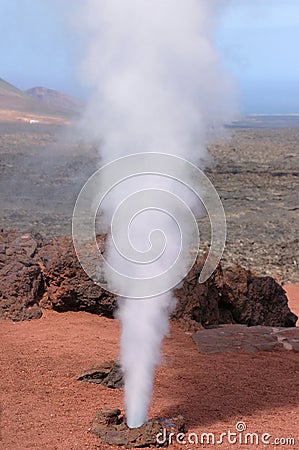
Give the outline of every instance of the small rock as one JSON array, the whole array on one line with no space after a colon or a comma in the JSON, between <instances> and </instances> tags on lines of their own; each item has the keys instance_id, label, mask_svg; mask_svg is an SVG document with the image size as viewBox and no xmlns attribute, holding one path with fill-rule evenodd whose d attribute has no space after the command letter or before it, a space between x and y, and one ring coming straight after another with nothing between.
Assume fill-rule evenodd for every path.
<instances>
[{"instance_id":1,"label":"small rock","mask_svg":"<svg viewBox=\"0 0 299 450\"><path fill-rule=\"evenodd\" d=\"M123 377L123 373L120 366L119 362L111 361L105 361L101 366L93 367L84 371L77 379L83 381L93 383L100 384L112 389L118 388L122 388L124 383Z\"/></svg>"}]
</instances>

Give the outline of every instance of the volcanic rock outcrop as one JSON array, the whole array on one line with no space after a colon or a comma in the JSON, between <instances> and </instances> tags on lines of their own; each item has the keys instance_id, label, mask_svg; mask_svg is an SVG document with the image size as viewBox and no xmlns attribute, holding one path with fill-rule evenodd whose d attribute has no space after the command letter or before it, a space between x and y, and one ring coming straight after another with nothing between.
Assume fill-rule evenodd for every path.
<instances>
[{"instance_id":1,"label":"volcanic rock outcrop","mask_svg":"<svg viewBox=\"0 0 299 450\"><path fill-rule=\"evenodd\" d=\"M271 277L258 277L254 273L239 266L223 269L219 264L212 276L203 284L198 284L198 278L205 260L205 257L198 257L196 263L184 280L182 286L174 291L179 302L172 316L173 320L180 320L185 326L194 327L196 322L203 326L238 323L250 326L260 325L282 327L294 327L298 317L289 310L287 298L284 289Z\"/></svg>"},{"instance_id":2,"label":"volcanic rock outcrop","mask_svg":"<svg viewBox=\"0 0 299 450\"><path fill-rule=\"evenodd\" d=\"M27 320L41 318L42 312L39 303L44 291L43 286L43 281L40 267L34 259L34 257L41 243L40 237L36 235L24 234L22 235L16 232L10 232L6 233L2 231L0 234L0 319L11 319L15 321Z\"/></svg>"},{"instance_id":3,"label":"volcanic rock outcrop","mask_svg":"<svg viewBox=\"0 0 299 450\"><path fill-rule=\"evenodd\" d=\"M45 242L43 246L40 250L36 258L40 265L46 289L41 304L45 308L53 309L60 312L69 311L84 311L101 315L111 318L116 307L116 300L115 296L98 285L93 282L86 274L82 268L77 258L71 239L65 238L60 238ZM99 247L104 244L104 239L98 238Z\"/></svg>"},{"instance_id":4,"label":"volcanic rock outcrop","mask_svg":"<svg viewBox=\"0 0 299 450\"><path fill-rule=\"evenodd\" d=\"M64 237L45 241L39 234L21 233L13 231L6 232L2 230L0 234L0 318L10 319L16 321L39 318L42 314L41 308L49 308L60 312L69 311L86 311L112 318L118 304L115 296L93 282L86 274L79 263L70 238ZM201 326L237 323L250 326L259 325L282 327L294 327L298 317L290 311L285 291L272 277L258 277L252 272L241 267L222 268L219 264L212 276L203 284L198 283L199 274L206 258L200 255L192 269L174 293L177 299L177 305L171 319L178 321L187 329L194 332ZM99 248L103 251L105 241L103 237L98 237Z\"/></svg>"}]
</instances>

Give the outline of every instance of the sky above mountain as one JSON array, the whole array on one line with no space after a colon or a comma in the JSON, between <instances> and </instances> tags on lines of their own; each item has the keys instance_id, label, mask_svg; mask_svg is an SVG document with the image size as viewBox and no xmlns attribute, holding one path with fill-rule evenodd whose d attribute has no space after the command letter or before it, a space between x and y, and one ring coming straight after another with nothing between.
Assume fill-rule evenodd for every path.
<instances>
[{"instance_id":1,"label":"sky above mountain","mask_svg":"<svg viewBox=\"0 0 299 450\"><path fill-rule=\"evenodd\" d=\"M224 9L215 38L225 69L233 75L239 94L240 111L248 113L299 113L299 60L298 56L299 28L299 0L230 0ZM81 98L87 97L88 91L79 84L79 62L82 56L82 39L73 31L72 24L75 1L67 0L0 0L0 9L1 25L0 29L1 77L23 89L39 85L63 91Z\"/></svg>"}]
</instances>

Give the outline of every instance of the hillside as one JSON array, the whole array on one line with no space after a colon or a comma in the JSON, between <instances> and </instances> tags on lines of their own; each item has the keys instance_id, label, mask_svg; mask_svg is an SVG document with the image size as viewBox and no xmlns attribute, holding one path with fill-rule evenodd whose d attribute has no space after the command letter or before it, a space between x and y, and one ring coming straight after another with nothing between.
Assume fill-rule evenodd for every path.
<instances>
[{"instance_id":1,"label":"hillside","mask_svg":"<svg viewBox=\"0 0 299 450\"><path fill-rule=\"evenodd\" d=\"M20 90L11 84L0 78L0 95L6 95L7 93L11 93L11 95L22 96L24 95L23 91Z\"/></svg>"},{"instance_id":2,"label":"hillside","mask_svg":"<svg viewBox=\"0 0 299 450\"><path fill-rule=\"evenodd\" d=\"M51 104L37 100L23 91L17 88L4 80L0 78L0 122L29 122L33 120L43 123L68 123L77 116L78 116L79 108L64 107L60 104Z\"/></svg>"},{"instance_id":3,"label":"hillside","mask_svg":"<svg viewBox=\"0 0 299 450\"><path fill-rule=\"evenodd\" d=\"M29 97L25 93L9 83L4 80L0 78L0 109L8 108L7 109L15 108L16 104L20 108L25 106L26 102L30 101Z\"/></svg>"},{"instance_id":4,"label":"hillside","mask_svg":"<svg viewBox=\"0 0 299 450\"><path fill-rule=\"evenodd\" d=\"M60 92L56 90L50 89L43 87L33 87L33 88L26 90L25 93L34 99L43 103L46 104L65 109L72 111L80 112L83 107L83 103L77 99L67 94Z\"/></svg>"}]
</instances>

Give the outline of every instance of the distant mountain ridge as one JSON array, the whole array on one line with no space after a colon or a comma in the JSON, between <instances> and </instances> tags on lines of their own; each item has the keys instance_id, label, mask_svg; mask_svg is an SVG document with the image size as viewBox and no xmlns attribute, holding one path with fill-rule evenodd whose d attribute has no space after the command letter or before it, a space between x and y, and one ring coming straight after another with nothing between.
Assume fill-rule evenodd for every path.
<instances>
[{"instance_id":1,"label":"distant mountain ridge","mask_svg":"<svg viewBox=\"0 0 299 450\"><path fill-rule=\"evenodd\" d=\"M26 90L25 93L36 100L40 101L49 105L66 109L73 111L79 111L83 109L84 103L69 95L56 90L43 87L34 87Z\"/></svg>"},{"instance_id":2,"label":"distant mountain ridge","mask_svg":"<svg viewBox=\"0 0 299 450\"><path fill-rule=\"evenodd\" d=\"M66 94L50 89L38 87L23 91L1 78L0 79L0 121L11 122L19 121L24 122L30 122L30 120L34 120L45 123L62 122L69 122L79 116L80 112L83 108L83 103L76 99Z\"/></svg>"}]
</instances>

